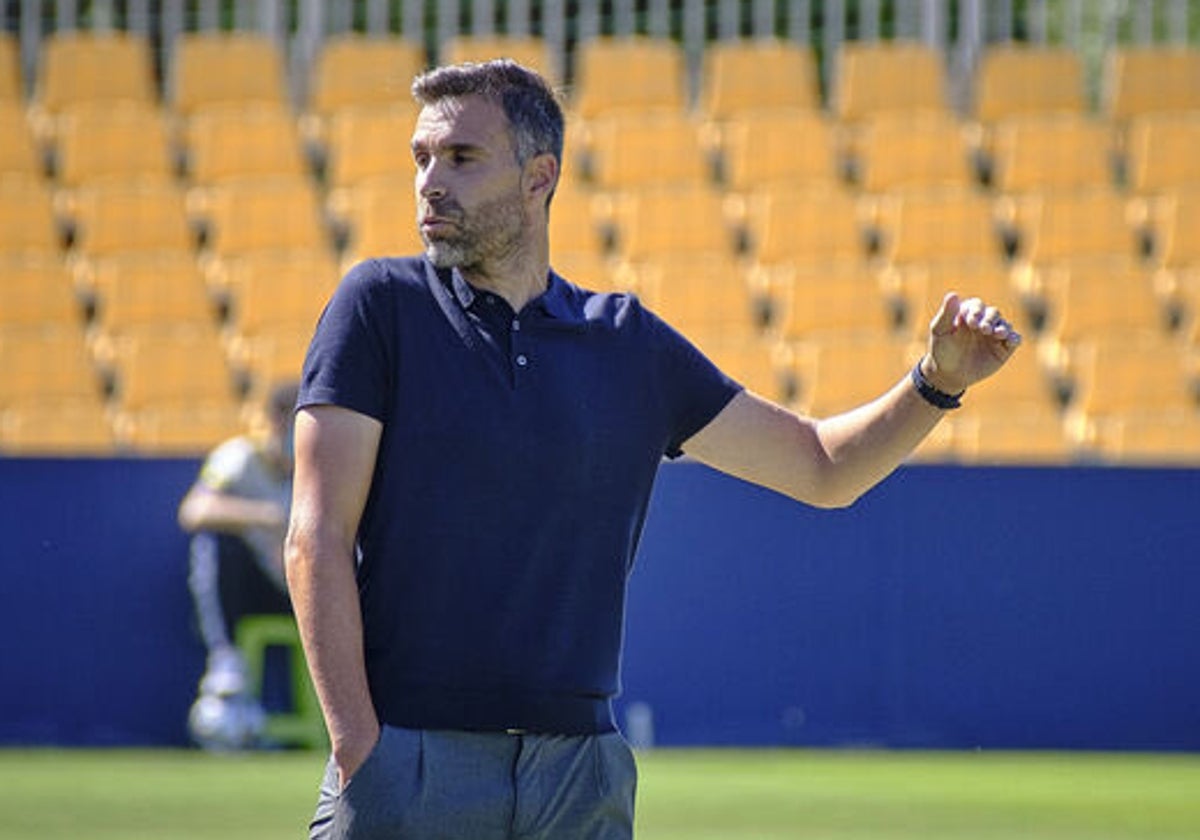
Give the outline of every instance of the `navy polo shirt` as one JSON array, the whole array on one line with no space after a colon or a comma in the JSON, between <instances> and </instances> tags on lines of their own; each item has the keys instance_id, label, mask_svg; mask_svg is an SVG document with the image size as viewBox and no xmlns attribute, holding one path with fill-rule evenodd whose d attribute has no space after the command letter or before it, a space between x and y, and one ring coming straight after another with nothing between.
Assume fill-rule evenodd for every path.
<instances>
[{"instance_id":1,"label":"navy polo shirt","mask_svg":"<svg viewBox=\"0 0 1200 840\"><path fill-rule=\"evenodd\" d=\"M740 389L688 342L629 295L590 293L551 273L547 290L515 314L504 299L469 286L457 271L435 269L424 257L365 261L349 271L322 315L305 362L299 406L334 404L372 417L384 424L378 458L358 534L358 572L368 681L380 721L412 728L495 730L513 728L564 735L612 731L611 699L618 691L626 587L658 465L715 416Z\"/></svg>"}]
</instances>

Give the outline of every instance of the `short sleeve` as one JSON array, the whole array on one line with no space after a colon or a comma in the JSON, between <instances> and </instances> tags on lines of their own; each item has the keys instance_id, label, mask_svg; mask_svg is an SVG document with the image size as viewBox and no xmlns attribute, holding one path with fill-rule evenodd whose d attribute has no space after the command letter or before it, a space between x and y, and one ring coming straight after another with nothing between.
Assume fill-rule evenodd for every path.
<instances>
[{"instance_id":1,"label":"short sleeve","mask_svg":"<svg viewBox=\"0 0 1200 840\"><path fill-rule=\"evenodd\" d=\"M305 359L297 406L336 405L364 414L382 422L386 422L392 386L394 336L390 328L394 304L389 290L387 273L377 261L367 261L354 266L345 276L321 315Z\"/></svg>"},{"instance_id":2,"label":"short sleeve","mask_svg":"<svg viewBox=\"0 0 1200 840\"><path fill-rule=\"evenodd\" d=\"M669 436L666 454L670 459L680 456L685 442L709 423L743 387L724 373L689 340L652 312L644 311L655 346L655 357L658 361L659 391L669 426Z\"/></svg>"}]
</instances>

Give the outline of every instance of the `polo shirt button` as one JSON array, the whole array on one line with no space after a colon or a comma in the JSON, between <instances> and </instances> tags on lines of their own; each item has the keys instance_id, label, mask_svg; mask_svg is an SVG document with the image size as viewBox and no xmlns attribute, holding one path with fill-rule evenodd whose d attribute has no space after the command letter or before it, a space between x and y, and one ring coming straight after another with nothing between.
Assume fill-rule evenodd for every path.
<instances>
[{"instance_id":1,"label":"polo shirt button","mask_svg":"<svg viewBox=\"0 0 1200 840\"><path fill-rule=\"evenodd\" d=\"M519 319L514 319L512 322L511 327L513 331L520 331L521 325Z\"/></svg>"},{"instance_id":2,"label":"polo shirt button","mask_svg":"<svg viewBox=\"0 0 1200 840\"><path fill-rule=\"evenodd\" d=\"M528 362L527 357L523 354L521 354L516 357L516 362L518 366L523 367L527 366Z\"/></svg>"}]
</instances>

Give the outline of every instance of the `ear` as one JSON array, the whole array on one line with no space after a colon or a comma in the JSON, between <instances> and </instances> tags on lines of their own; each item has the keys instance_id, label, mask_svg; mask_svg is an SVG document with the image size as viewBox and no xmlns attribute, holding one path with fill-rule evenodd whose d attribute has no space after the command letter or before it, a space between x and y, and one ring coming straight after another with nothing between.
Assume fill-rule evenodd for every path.
<instances>
[{"instance_id":1,"label":"ear","mask_svg":"<svg viewBox=\"0 0 1200 840\"><path fill-rule=\"evenodd\" d=\"M544 206L548 197L555 187L559 176L559 165L553 154L543 153L532 158L526 164L524 175L524 187L527 198L536 199L539 206Z\"/></svg>"}]
</instances>

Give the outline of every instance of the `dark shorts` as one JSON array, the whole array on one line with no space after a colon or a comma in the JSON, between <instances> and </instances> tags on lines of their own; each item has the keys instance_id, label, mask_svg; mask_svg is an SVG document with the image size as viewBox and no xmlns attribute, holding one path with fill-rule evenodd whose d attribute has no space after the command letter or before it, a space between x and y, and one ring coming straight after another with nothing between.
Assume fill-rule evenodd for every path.
<instances>
[{"instance_id":1,"label":"dark shorts","mask_svg":"<svg viewBox=\"0 0 1200 840\"><path fill-rule=\"evenodd\" d=\"M620 735L568 736L418 730L384 727L378 744L340 793L337 770L332 761L328 764L310 834L311 840L555 840L628 840L632 839L636 774L633 753Z\"/></svg>"}]
</instances>

